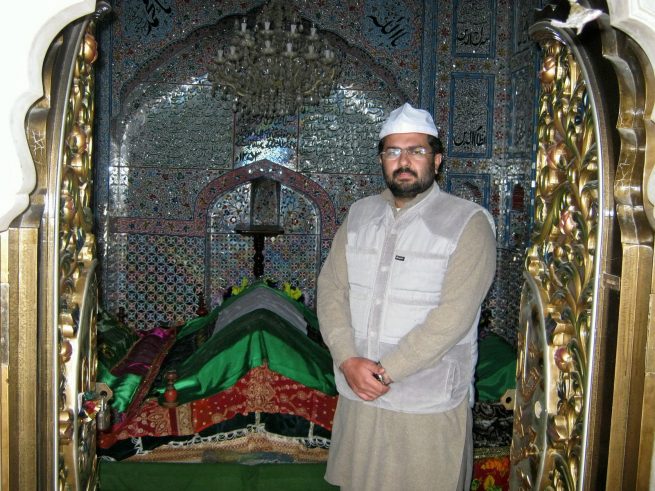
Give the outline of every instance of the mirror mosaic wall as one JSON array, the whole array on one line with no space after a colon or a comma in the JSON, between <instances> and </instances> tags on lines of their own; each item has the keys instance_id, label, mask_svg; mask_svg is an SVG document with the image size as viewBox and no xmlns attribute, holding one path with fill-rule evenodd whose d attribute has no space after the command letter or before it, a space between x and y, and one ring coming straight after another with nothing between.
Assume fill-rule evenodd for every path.
<instances>
[{"instance_id":1,"label":"mirror mosaic wall","mask_svg":"<svg viewBox=\"0 0 655 491\"><path fill-rule=\"evenodd\" d=\"M209 308L219 302L224 291L244 278L252 279L252 239L237 234L233 227L250 219L250 178L265 176L281 182L280 218L285 234L265 240L265 276L299 286L310 306L314 305L316 278L336 230L355 199L380 191L384 186L376 156L378 130L388 113L405 101L432 111L446 148L445 163L438 179L442 189L477 202L492 211L498 230L498 274L487 301L481 329L496 332L515 344L524 253L529 235L533 175L537 48L526 33L538 1L518 2L507 0L472 1L385 0L294 2L302 17L311 20L345 58L337 88L327 99L297 116L266 122L243 119L219 95L212 97L206 69L217 48L227 44L235 20L259 10L263 2L237 1L114 0L113 18L100 27L96 149L97 183L105 183L96 190L102 305L112 313L124 308L128 326L145 330L160 322L181 322L194 316L202 292Z\"/></svg>"}]
</instances>

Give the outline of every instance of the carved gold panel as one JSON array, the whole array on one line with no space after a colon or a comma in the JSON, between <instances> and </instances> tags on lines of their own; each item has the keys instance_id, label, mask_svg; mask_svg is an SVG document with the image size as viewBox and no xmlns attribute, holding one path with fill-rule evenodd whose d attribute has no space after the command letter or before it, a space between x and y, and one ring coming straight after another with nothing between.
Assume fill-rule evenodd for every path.
<instances>
[{"instance_id":1,"label":"carved gold panel","mask_svg":"<svg viewBox=\"0 0 655 491\"><path fill-rule=\"evenodd\" d=\"M542 39L541 86L538 108L535 214L534 236L526 258L526 280L523 292L520 318L521 330L518 341L517 386L515 409L514 434L511 450L512 489L578 489L584 457L588 406L589 367L593 349L594 305L596 286L595 262L599 243L599 179L598 138L595 129L595 115L584 74L570 49L555 36Z\"/></svg>"},{"instance_id":2,"label":"carved gold panel","mask_svg":"<svg viewBox=\"0 0 655 491\"><path fill-rule=\"evenodd\" d=\"M59 185L57 192L58 208L55 225L57 245L57 282L54 286L57 301L55 306L57 354L54 361L55 365L58 454L55 458L59 489L94 489L97 484L96 441L96 418L99 396L96 392L96 329L95 322L98 305L98 288L96 276L96 239L93 232L93 212L92 207L93 173L94 63L97 58L97 45L94 35L95 23L92 19L80 33L76 52L72 60L71 74L65 102L61 128L62 144L59 150L59 174L56 181Z\"/></svg>"},{"instance_id":3,"label":"carved gold panel","mask_svg":"<svg viewBox=\"0 0 655 491\"><path fill-rule=\"evenodd\" d=\"M653 335L649 304L653 305L653 231L644 201L645 179L653 165L655 126L644 108L653 107L653 70L639 46L610 26L608 17L600 11L596 22L581 35L547 20L538 21L529 31L541 46L540 92L538 106L534 234L526 256L525 281L522 295L513 438L511 452L511 489L649 489L652 485L653 426Z\"/></svg>"}]
</instances>

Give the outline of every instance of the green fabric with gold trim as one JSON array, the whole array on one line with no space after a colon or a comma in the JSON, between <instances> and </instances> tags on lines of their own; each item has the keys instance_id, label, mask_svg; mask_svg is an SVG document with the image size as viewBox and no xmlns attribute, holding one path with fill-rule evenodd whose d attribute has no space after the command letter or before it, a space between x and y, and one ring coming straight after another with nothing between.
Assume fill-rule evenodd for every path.
<instances>
[{"instance_id":1,"label":"green fabric with gold trim","mask_svg":"<svg viewBox=\"0 0 655 491\"><path fill-rule=\"evenodd\" d=\"M231 323L200 346L198 350L176 368L177 376L175 387L178 393L178 403L182 404L189 401L206 397L231 387L251 369L267 363L270 369L309 387L330 395L336 394L331 358L328 351L320 346L275 313L264 309L258 309L244 315ZM166 388L164 385L155 388L155 392L161 396Z\"/></svg>"},{"instance_id":2,"label":"green fabric with gold trim","mask_svg":"<svg viewBox=\"0 0 655 491\"><path fill-rule=\"evenodd\" d=\"M215 394L232 386L251 369L267 362L270 369L309 387L330 395L336 394L331 358L329 352L272 311L258 309L242 316L208 339L180 364L166 369L175 368L178 378L175 384L180 404ZM139 337L106 318L103 333L107 340L118 339L117 348L107 352L107 356L99 356L98 379L108 385L114 392L112 405L118 412L125 412L144 377L136 374L114 376L110 371L130 351L128 341L135 342ZM318 331L318 321L315 313L286 293L259 282L240 289L237 294L227 299L206 316L193 319L178 328L177 341L182 340L194 334L207 331L214 326L221 311L257 288L265 288L297 310L307 322L308 329ZM165 377L160 377L159 385L152 388L155 394L162 396L165 389Z\"/></svg>"}]
</instances>

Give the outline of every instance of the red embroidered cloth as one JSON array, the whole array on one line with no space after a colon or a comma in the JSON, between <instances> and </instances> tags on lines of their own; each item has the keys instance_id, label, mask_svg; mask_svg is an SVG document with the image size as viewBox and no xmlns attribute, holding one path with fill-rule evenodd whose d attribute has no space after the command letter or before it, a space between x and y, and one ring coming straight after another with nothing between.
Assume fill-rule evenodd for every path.
<instances>
[{"instance_id":1,"label":"red embroidered cloth","mask_svg":"<svg viewBox=\"0 0 655 491\"><path fill-rule=\"evenodd\" d=\"M317 390L309 388L293 380L272 371L265 365L251 370L232 387L217 394L169 409L159 405L155 397L144 401L139 411L135 411L129 419L116 425L111 433L101 434L99 441L101 448L108 448L120 440L135 437L172 435L176 436L191 435L213 425L230 419L237 415L255 412L290 414L302 417L331 431L338 396L329 396Z\"/></svg>"}]
</instances>

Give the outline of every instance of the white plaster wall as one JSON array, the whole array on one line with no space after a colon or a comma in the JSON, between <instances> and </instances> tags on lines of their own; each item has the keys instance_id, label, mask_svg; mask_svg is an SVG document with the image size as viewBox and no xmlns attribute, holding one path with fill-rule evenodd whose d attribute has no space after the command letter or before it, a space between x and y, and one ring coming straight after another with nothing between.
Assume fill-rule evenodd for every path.
<instances>
[{"instance_id":1,"label":"white plaster wall","mask_svg":"<svg viewBox=\"0 0 655 491\"><path fill-rule=\"evenodd\" d=\"M639 42L641 47L649 58L652 67L655 68L655 1L651 0L614 0L608 2L610 21L612 26L623 31ZM650 118L655 123L655 108L650 108Z\"/></svg>"},{"instance_id":2,"label":"white plaster wall","mask_svg":"<svg viewBox=\"0 0 655 491\"><path fill-rule=\"evenodd\" d=\"M41 71L46 52L53 39L62 28L74 20L95 10L95 0L10 0L0 21L0 49L2 64L0 83L0 231L6 230L12 220L27 208L29 201L29 194L35 186L35 171L25 136L24 123L26 112L33 103L43 96Z\"/></svg>"}]
</instances>

